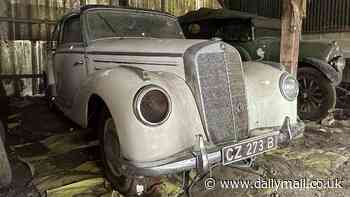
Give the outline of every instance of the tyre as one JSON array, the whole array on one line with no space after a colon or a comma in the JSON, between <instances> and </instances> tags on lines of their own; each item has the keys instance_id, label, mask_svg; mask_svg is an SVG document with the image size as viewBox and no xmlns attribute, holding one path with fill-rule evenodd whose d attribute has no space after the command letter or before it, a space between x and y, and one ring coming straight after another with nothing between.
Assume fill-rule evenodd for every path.
<instances>
[{"instance_id":1,"label":"tyre","mask_svg":"<svg viewBox=\"0 0 350 197\"><path fill-rule=\"evenodd\" d=\"M0 139L0 178L0 188L8 186L11 183L12 179L12 173L9 161L7 156L4 139L1 136ZM5 130L0 120L0 133L4 134L5 132Z\"/></svg>"},{"instance_id":2,"label":"tyre","mask_svg":"<svg viewBox=\"0 0 350 197\"><path fill-rule=\"evenodd\" d=\"M121 154L120 145L115 125L113 120L108 110L104 108L101 113L99 118L98 131L100 135L101 156L105 169L105 175L112 185L115 188L121 193L125 195L129 195L132 191L132 186L135 179L122 175L121 170Z\"/></svg>"},{"instance_id":3,"label":"tyre","mask_svg":"<svg viewBox=\"0 0 350 197\"><path fill-rule=\"evenodd\" d=\"M109 112L105 107L100 113L98 127L98 131L100 136L101 158L104 166L106 179L107 178L114 189L125 196L141 196L137 194L137 185L143 185L144 191L142 196L147 195L145 196L154 195L157 191L157 186L160 185L160 180L156 177L143 177L127 176L122 173L123 172L121 164L122 159L122 155L117 131L114 121Z\"/></svg>"},{"instance_id":4,"label":"tyre","mask_svg":"<svg viewBox=\"0 0 350 197\"><path fill-rule=\"evenodd\" d=\"M336 102L336 89L326 77L319 71L313 68L309 67L303 67L298 69L298 78L300 90L298 97L298 114L302 120L309 120L318 121L323 119L329 114L329 110L334 109Z\"/></svg>"}]
</instances>

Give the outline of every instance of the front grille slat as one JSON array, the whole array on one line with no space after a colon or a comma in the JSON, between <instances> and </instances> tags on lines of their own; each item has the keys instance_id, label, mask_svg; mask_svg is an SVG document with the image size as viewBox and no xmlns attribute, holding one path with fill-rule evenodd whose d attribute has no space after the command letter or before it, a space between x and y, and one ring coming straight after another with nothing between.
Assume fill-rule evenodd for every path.
<instances>
[{"instance_id":1,"label":"front grille slat","mask_svg":"<svg viewBox=\"0 0 350 197\"><path fill-rule=\"evenodd\" d=\"M229 71L229 79L232 93L231 97L233 106L233 112L235 117L235 122L238 135L238 139L242 139L248 137L248 110L246 92L246 88L244 76L242 63L241 58L238 51L232 48L227 46L225 50L225 64Z\"/></svg>"},{"instance_id":2,"label":"front grille slat","mask_svg":"<svg viewBox=\"0 0 350 197\"><path fill-rule=\"evenodd\" d=\"M192 77L190 79L186 79L189 83L195 95L195 97L201 111L202 119L208 134L213 143L217 144L229 141L242 139L247 137L248 133L248 117L247 102L242 62L238 51L230 46L225 44L225 50L221 52L209 52L201 53L197 56L192 56L197 58L195 62L196 69L191 68L191 73L195 71L195 74L187 75Z\"/></svg>"},{"instance_id":3,"label":"front grille slat","mask_svg":"<svg viewBox=\"0 0 350 197\"><path fill-rule=\"evenodd\" d=\"M234 139L235 137L235 126L233 120L233 114L231 108L229 86L229 82L227 78L226 70L218 68L216 65L224 63L224 55L212 54L203 54L199 56L198 61L199 66L197 71L199 72L202 97L204 106L205 113L205 117L207 124L207 130L209 131L211 138L214 142L219 142L223 140Z\"/></svg>"}]
</instances>

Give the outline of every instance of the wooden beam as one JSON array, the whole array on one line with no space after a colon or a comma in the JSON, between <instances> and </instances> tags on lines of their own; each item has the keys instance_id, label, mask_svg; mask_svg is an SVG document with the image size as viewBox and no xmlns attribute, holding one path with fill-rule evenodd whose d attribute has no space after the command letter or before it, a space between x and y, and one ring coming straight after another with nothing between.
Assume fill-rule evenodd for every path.
<instances>
[{"instance_id":1,"label":"wooden beam","mask_svg":"<svg viewBox=\"0 0 350 197\"><path fill-rule=\"evenodd\" d=\"M281 39L280 62L286 66L288 71L292 74L296 75L297 71L298 64L299 50L299 44L301 35L302 27L302 17L304 17L306 13L306 0L283 0L282 5L281 32Z\"/></svg>"}]
</instances>

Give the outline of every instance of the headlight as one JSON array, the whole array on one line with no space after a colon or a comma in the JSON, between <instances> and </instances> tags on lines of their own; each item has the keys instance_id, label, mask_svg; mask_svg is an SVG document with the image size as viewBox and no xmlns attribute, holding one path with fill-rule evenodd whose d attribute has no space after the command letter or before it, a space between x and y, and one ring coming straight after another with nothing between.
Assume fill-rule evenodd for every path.
<instances>
[{"instance_id":1,"label":"headlight","mask_svg":"<svg viewBox=\"0 0 350 197\"><path fill-rule=\"evenodd\" d=\"M280 89L282 94L287 100L292 101L296 99L298 95L299 91L299 86L298 82L295 77L287 73L286 73L282 75L280 79Z\"/></svg>"},{"instance_id":2,"label":"headlight","mask_svg":"<svg viewBox=\"0 0 350 197\"><path fill-rule=\"evenodd\" d=\"M345 67L346 63L345 58L341 56L336 56L338 57L334 57L330 62L330 64L334 67L339 71L342 71Z\"/></svg>"},{"instance_id":3,"label":"headlight","mask_svg":"<svg viewBox=\"0 0 350 197\"><path fill-rule=\"evenodd\" d=\"M151 126L155 126L160 125L166 121L170 115L171 111L171 101L169 96L167 92L163 89L157 86L145 86L138 92L135 98L134 103L134 110L135 114L140 121L147 125Z\"/></svg>"}]
</instances>

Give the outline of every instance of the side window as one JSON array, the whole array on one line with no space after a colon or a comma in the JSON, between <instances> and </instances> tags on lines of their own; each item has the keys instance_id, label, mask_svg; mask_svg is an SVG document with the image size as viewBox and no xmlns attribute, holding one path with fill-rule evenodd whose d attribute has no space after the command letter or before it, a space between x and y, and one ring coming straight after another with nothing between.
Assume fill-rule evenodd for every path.
<instances>
[{"instance_id":1,"label":"side window","mask_svg":"<svg viewBox=\"0 0 350 197\"><path fill-rule=\"evenodd\" d=\"M62 39L61 44L72 43L78 43L83 41L82 39L82 35L80 21L80 17L74 17L67 20L64 25L63 31L63 35Z\"/></svg>"}]
</instances>

